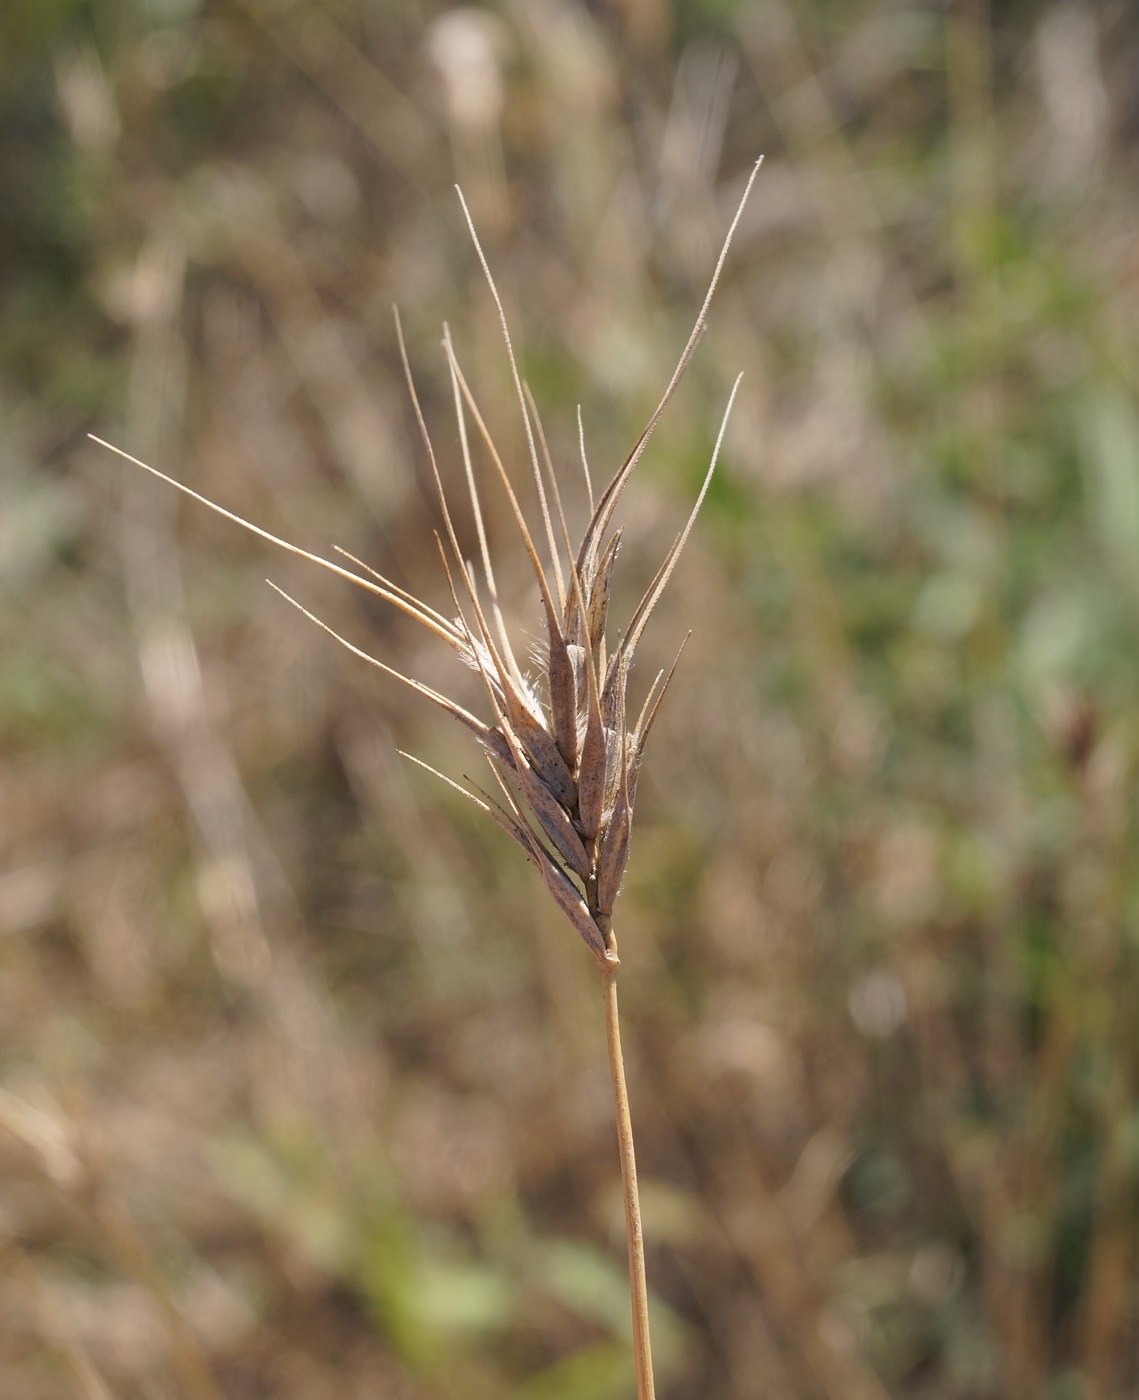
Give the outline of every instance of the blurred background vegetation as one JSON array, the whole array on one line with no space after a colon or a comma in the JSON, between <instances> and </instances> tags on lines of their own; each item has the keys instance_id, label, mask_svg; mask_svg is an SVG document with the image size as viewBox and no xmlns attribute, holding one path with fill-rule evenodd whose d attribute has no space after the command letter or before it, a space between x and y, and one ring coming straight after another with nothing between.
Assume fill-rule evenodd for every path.
<instances>
[{"instance_id":1,"label":"blurred background vegetation","mask_svg":"<svg viewBox=\"0 0 1139 1400\"><path fill-rule=\"evenodd\" d=\"M719 475L640 669L646 682L689 624L696 630L651 746L618 928L662 1397L762 1400L1108 1400L1139 1385L1136 771L1139 766L1139 19L1127 1L505 0L479 8L377 0L6 0L0 21L0 1394L18 1400L440 1399L617 1400L633 1392L621 1208L596 969L506 838L396 753L408 747L457 776L474 761L463 735L291 612L262 582L267 570L358 643L444 690L472 685L401 618L209 514L85 440L94 430L264 526L324 554L337 542L444 608L425 465L399 371L390 308L397 301L446 471L458 464L439 330L446 317L498 438L520 462L522 439L495 320L451 185L461 181L485 240L564 479L574 481L578 401L596 473L612 471L644 423L683 343L748 168L767 155L697 359L625 501L627 606L688 509L734 373L746 374ZM518 626L539 618L508 518L489 523Z\"/></svg>"}]
</instances>

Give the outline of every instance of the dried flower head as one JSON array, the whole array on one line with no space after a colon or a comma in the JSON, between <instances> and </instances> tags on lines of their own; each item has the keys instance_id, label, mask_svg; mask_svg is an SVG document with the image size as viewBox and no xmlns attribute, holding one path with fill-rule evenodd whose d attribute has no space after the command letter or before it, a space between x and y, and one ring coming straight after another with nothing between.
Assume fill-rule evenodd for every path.
<instances>
[{"instance_id":1,"label":"dried flower head","mask_svg":"<svg viewBox=\"0 0 1139 1400\"><path fill-rule=\"evenodd\" d=\"M447 328L442 341L451 380L469 497L479 542L482 582L461 549L434 449L410 371L398 311L395 323L405 374L437 492L445 539L437 539L454 611L446 616L342 550L338 551L366 576L279 539L134 458L128 459L248 530L359 585L394 605L452 648L483 681L490 717L484 720L433 689L355 647L278 588L286 598L348 649L424 696L466 727L484 748L498 794L439 775L495 820L523 850L557 903L602 966L617 962L610 918L628 859L637 785L645 747L676 665L658 674L632 723L627 708L627 685L639 640L676 564L711 481L739 380L732 389L708 469L691 513L615 643L606 634L613 572L621 544L621 529L610 531L616 505L695 350L732 237L759 167L756 163L727 234L700 312L660 403L626 459L596 500L582 441L581 458L591 515L577 548L570 541L560 490L534 400L520 377L502 304L465 202L462 206L498 315L523 422L548 559L545 565L518 496L456 357ZM502 616L470 446L469 424L473 422L513 514L539 590L547 630L539 684L523 672Z\"/></svg>"}]
</instances>

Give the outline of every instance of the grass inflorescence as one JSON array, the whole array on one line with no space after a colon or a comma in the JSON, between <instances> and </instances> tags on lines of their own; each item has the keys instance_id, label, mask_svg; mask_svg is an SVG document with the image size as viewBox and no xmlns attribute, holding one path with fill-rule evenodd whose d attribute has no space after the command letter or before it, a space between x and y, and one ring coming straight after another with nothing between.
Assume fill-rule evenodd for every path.
<instances>
[{"instance_id":1,"label":"grass inflorescence","mask_svg":"<svg viewBox=\"0 0 1139 1400\"><path fill-rule=\"evenodd\" d=\"M740 377L731 391L707 470L691 512L615 641L608 640L609 607L623 530L613 525L616 507L697 346L731 240L759 169L756 162L728 230L700 312L656 409L618 470L596 496L581 435L581 468L589 509L588 524L575 548L569 533L562 492L533 396L519 371L503 306L461 189L459 199L497 310L525 433L547 556L546 563L504 462L444 329L443 346L450 377L469 499L479 543L481 580L461 546L436 454L412 376L398 311L395 320L401 358L435 487L443 528L436 538L453 608L451 616L439 611L343 550L338 551L359 573L278 538L110 444L94 439L232 521L385 599L451 648L481 678L490 718L481 718L452 699L356 647L273 583L278 592L350 651L414 689L472 732L486 756L495 792L468 778L465 786L414 758L482 809L517 843L602 969L611 1073L624 1187L639 1400L654 1395L642 1239L631 1126L620 1044L615 979L620 960L611 918L629 856L635 800L646 744L685 643L670 668L657 674L632 721L627 700L628 681L639 641L676 566L712 479ZM537 679L524 670L504 622L471 447L472 423L510 507L540 595L546 634Z\"/></svg>"}]
</instances>

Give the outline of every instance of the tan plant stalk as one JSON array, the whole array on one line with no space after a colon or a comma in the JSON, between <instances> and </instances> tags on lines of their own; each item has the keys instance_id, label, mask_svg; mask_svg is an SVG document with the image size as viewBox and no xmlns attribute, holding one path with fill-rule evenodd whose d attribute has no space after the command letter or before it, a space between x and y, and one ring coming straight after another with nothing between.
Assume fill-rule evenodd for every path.
<instances>
[{"instance_id":1,"label":"tan plant stalk","mask_svg":"<svg viewBox=\"0 0 1139 1400\"><path fill-rule=\"evenodd\" d=\"M602 972L608 1052L621 1168L631 1296L634 1354L639 1400L655 1396L654 1387L643 1235L636 1170L634 1141L621 1046L617 993L617 972L620 966L615 941L610 935L611 953Z\"/></svg>"},{"instance_id":2,"label":"tan plant stalk","mask_svg":"<svg viewBox=\"0 0 1139 1400\"><path fill-rule=\"evenodd\" d=\"M344 552L360 573L281 540L116 448L111 449L230 520L387 600L449 646L481 679L491 719L486 720L351 644L291 598L284 596L346 648L426 697L468 729L482 745L497 795L468 779L468 787L436 774L488 814L519 846L593 955L601 973L625 1205L638 1400L654 1400L644 1250L630 1117L620 1041L616 984L619 962L611 915L627 863L637 784L646 744L676 665L657 675L631 727L626 708L626 688L638 643L686 542L714 471L740 378L732 389L710 463L694 507L614 646L606 635L612 576L621 541L621 528L609 532L615 508L695 349L736 226L758 171L757 161L727 233L700 313L660 402L627 458L595 501L583 447L582 460L591 515L576 551L570 543L560 488L534 401L518 370L503 306L460 190L463 211L497 311L525 433L549 566L544 564L515 489L444 330L443 347L451 380L467 489L479 543L482 583L460 545L435 452L410 371L398 314L395 325L408 386L435 486L443 528L439 544L452 610L440 612ZM521 668L501 613L471 448L471 425L512 512L539 591L546 627L541 690Z\"/></svg>"}]
</instances>

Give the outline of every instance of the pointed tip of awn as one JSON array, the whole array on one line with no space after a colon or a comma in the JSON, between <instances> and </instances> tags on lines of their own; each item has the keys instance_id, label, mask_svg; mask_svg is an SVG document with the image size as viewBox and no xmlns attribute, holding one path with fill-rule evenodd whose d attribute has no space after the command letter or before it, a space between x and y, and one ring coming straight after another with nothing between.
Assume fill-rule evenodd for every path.
<instances>
[{"instance_id":1,"label":"pointed tip of awn","mask_svg":"<svg viewBox=\"0 0 1139 1400\"><path fill-rule=\"evenodd\" d=\"M481 809L489 813L490 809L487 803L483 801L450 777L418 757L406 751L397 750L398 754L426 771L442 781L472 802Z\"/></svg>"}]
</instances>

